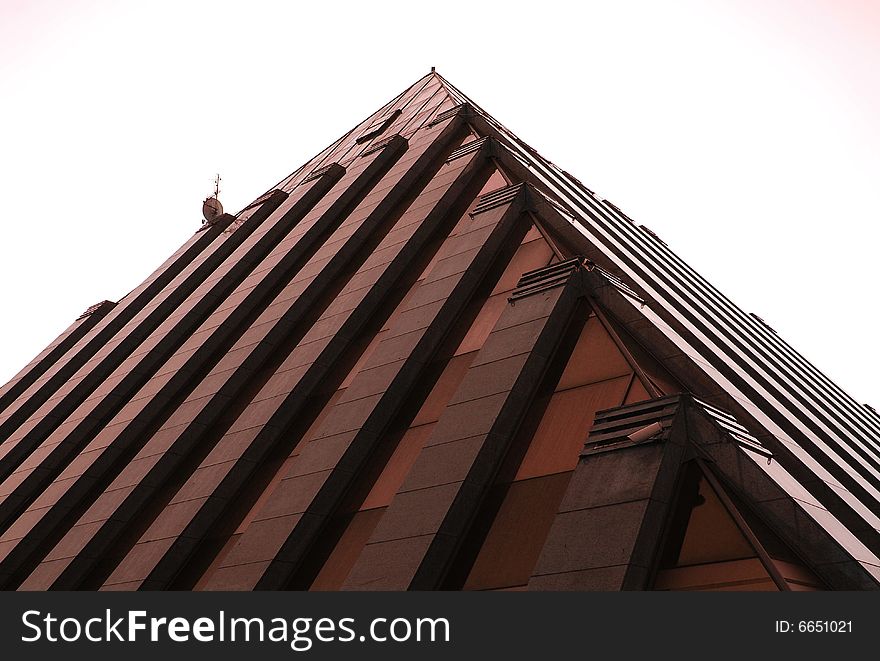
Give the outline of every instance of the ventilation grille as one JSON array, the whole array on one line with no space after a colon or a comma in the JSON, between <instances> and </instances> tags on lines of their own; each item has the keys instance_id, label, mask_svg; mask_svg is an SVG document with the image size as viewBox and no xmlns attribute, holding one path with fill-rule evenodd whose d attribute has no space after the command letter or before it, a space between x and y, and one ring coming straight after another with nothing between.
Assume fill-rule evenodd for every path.
<instances>
[{"instance_id":1,"label":"ventilation grille","mask_svg":"<svg viewBox=\"0 0 880 661\"><path fill-rule=\"evenodd\" d=\"M265 193L239 211L239 214L255 207L263 204L268 201L273 197L280 194L285 196L288 195L279 189L274 189Z\"/></svg>"},{"instance_id":2,"label":"ventilation grille","mask_svg":"<svg viewBox=\"0 0 880 661\"><path fill-rule=\"evenodd\" d=\"M639 225L640 229L652 237L664 246L668 245L651 229L644 225Z\"/></svg>"},{"instance_id":3,"label":"ventilation grille","mask_svg":"<svg viewBox=\"0 0 880 661\"><path fill-rule=\"evenodd\" d=\"M581 258L573 258L562 262L528 272L523 275L508 300L512 302L531 295L563 285L570 279L571 275L579 270L581 266Z\"/></svg>"},{"instance_id":4,"label":"ventilation grille","mask_svg":"<svg viewBox=\"0 0 880 661\"><path fill-rule=\"evenodd\" d=\"M582 189L586 191L591 195L595 196L595 193L589 188L580 180L576 177L567 171L560 168L561 173L566 177L573 181ZM618 212L622 213L612 203L611 206L618 210Z\"/></svg>"},{"instance_id":5,"label":"ventilation grille","mask_svg":"<svg viewBox=\"0 0 880 661\"><path fill-rule=\"evenodd\" d=\"M396 141L400 141L404 144L409 143L404 137L398 134L395 134L375 142L368 146L361 154L361 156L365 156L383 149Z\"/></svg>"},{"instance_id":6,"label":"ventilation grille","mask_svg":"<svg viewBox=\"0 0 880 661\"><path fill-rule=\"evenodd\" d=\"M604 204L612 209L618 214L630 222L634 224L636 223L633 220L615 204L608 199L604 199L603 202Z\"/></svg>"},{"instance_id":7,"label":"ventilation grille","mask_svg":"<svg viewBox=\"0 0 880 661\"><path fill-rule=\"evenodd\" d=\"M383 133L401 114L401 110L397 109L385 118L376 122L366 129L356 140L356 144L362 144Z\"/></svg>"},{"instance_id":8,"label":"ventilation grille","mask_svg":"<svg viewBox=\"0 0 880 661\"><path fill-rule=\"evenodd\" d=\"M80 320L100 312L100 313L105 314L117 304L108 300L104 300L87 308L76 320Z\"/></svg>"},{"instance_id":9,"label":"ventilation grille","mask_svg":"<svg viewBox=\"0 0 880 661\"><path fill-rule=\"evenodd\" d=\"M774 334L777 334L777 331L768 324L763 318L756 314L750 311L749 315L758 322L766 329Z\"/></svg>"},{"instance_id":10,"label":"ventilation grille","mask_svg":"<svg viewBox=\"0 0 880 661\"><path fill-rule=\"evenodd\" d=\"M473 111L469 104L464 103L442 112L427 124L428 128L448 120L460 114L466 117L473 116Z\"/></svg>"},{"instance_id":11,"label":"ventilation grille","mask_svg":"<svg viewBox=\"0 0 880 661\"><path fill-rule=\"evenodd\" d=\"M458 148L451 153L445 161L448 163L473 152L480 150L484 145L488 144L490 139L485 137L480 139L472 141Z\"/></svg>"},{"instance_id":12,"label":"ventilation grille","mask_svg":"<svg viewBox=\"0 0 880 661\"><path fill-rule=\"evenodd\" d=\"M320 167L314 170L303 179L301 183L302 184L312 181L341 168L344 173L345 168L338 163L336 162Z\"/></svg>"},{"instance_id":13,"label":"ventilation grille","mask_svg":"<svg viewBox=\"0 0 880 661\"><path fill-rule=\"evenodd\" d=\"M594 423L581 456L592 454L616 447L620 444L634 445L630 435L655 423L659 423L661 429L642 442L668 440L675 416L684 407L699 413L714 426L730 441L768 458L772 458L772 454L729 413L696 398L689 394L679 394L597 412Z\"/></svg>"},{"instance_id":14,"label":"ventilation grille","mask_svg":"<svg viewBox=\"0 0 880 661\"><path fill-rule=\"evenodd\" d=\"M559 214L572 223L578 223L583 221L576 220L571 211L565 207L557 200L549 196L544 192L536 188L532 188L530 192L534 197L535 201L539 203L545 203L552 208L552 210Z\"/></svg>"},{"instance_id":15,"label":"ventilation grille","mask_svg":"<svg viewBox=\"0 0 880 661\"><path fill-rule=\"evenodd\" d=\"M499 189L481 196L479 201L470 214L472 217L478 214L508 203L516 198L524 188L525 184L519 183Z\"/></svg>"},{"instance_id":16,"label":"ventilation grille","mask_svg":"<svg viewBox=\"0 0 880 661\"><path fill-rule=\"evenodd\" d=\"M654 423L660 423L662 429L649 440L668 440L673 420L681 404L681 397L676 395L622 407L597 411L594 423L589 433L588 441L582 454L589 454L597 450L618 443L632 443L627 436Z\"/></svg>"},{"instance_id":17,"label":"ventilation grille","mask_svg":"<svg viewBox=\"0 0 880 661\"><path fill-rule=\"evenodd\" d=\"M748 430L739 423L733 415L710 404L692 396L693 403L700 408L712 422L724 432L731 437L733 441L746 446L764 456L772 457L772 453L767 450Z\"/></svg>"},{"instance_id":18,"label":"ventilation grille","mask_svg":"<svg viewBox=\"0 0 880 661\"><path fill-rule=\"evenodd\" d=\"M642 298L616 275L589 261L590 265L589 269L598 273L611 285L626 295L632 298L643 305L647 302Z\"/></svg>"}]
</instances>

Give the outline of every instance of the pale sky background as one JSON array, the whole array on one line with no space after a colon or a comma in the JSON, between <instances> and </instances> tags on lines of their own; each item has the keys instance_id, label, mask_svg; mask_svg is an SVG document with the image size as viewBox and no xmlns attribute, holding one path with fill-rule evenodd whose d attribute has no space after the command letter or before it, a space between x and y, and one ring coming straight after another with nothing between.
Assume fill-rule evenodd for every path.
<instances>
[{"instance_id":1,"label":"pale sky background","mask_svg":"<svg viewBox=\"0 0 880 661\"><path fill-rule=\"evenodd\" d=\"M726 0L715 2L343 2L112 2L108 0L0 0L0 334L0 383L9 379L92 303L123 297L196 230L215 172L222 174L221 201L234 213L433 67L532 146L657 233L669 246L747 311L753 311L858 400L880 406L877 293L880 214L880 3L851 0Z\"/></svg>"}]
</instances>

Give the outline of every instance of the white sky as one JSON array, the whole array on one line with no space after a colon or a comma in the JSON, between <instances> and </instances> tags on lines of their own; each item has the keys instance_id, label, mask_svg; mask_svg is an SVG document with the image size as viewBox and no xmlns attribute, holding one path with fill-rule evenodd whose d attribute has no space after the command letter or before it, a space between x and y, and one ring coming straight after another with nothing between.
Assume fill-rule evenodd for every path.
<instances>
[{"instance_id":1,"label":"white sky","mask_svg":"<svg viewBox=\"0 0 880 661\"><path fill-rule=\"evenodd\" d=\"M880 3L854 0L730 0L715 2L349 2L112 2L108 0L0 0L0 383L11 377L93 302L119 299L152 271L200 225L201 202L211 191L215 171L222 174L221 201L234 213L433 67L527 142L661 236L681 256L741 306L760 315L796 348L858 399L880 406L876 265L880 220Z\"/></svg>"}]
</instances>

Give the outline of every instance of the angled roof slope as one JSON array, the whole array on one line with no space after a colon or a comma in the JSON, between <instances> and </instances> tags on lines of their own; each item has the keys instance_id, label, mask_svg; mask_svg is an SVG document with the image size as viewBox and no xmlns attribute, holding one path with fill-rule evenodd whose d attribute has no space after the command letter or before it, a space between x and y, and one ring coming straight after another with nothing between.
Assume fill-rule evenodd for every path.
<instances>
[{"instance_id":1,"label":"angled roof slope","mask_svg":"<svg viewBox=\"0 0 880 661\"><path fill-rule=\"evenodd\" d=\"M661 564L688 479L679 467L697 461L767 571L747 585L877 588L880 575L880 417L848 396L754 316L744 313L677 257L664 243L525 144L438 74L432 71L234 216L226 214L201 229L145 282L119 302L92 307L0 392L0 584L5 588L204 589L543 588L651 588L656 578L695 586ZM630 498L632 485L619 476L602 497L585 506L593 477L638 455L643 475L654 475L645 502L663 503L632 519L631 554L622 560L557 553L589 530L600 538L608 527L595 517L617 486ZM649 447L609 433L618 418L668 431L646 434ZM681 392L691 393L655 409L631 406ZM632 514L620 510L620 531ZM665 459L650 459L662 445Z\"/></svg>"}]
</instances>

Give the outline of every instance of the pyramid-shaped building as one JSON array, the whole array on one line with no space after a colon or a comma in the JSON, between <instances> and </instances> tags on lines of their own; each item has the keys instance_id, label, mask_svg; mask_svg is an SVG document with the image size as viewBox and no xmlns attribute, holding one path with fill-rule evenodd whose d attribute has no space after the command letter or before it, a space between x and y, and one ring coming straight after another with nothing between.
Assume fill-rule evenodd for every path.
<instances>
[{"instance_id":1,"label":"pyramid-shaped building","mask_svg":"<svg viewBox=\"0 0 880 661\"><path fill-rule=\"evenodd\" d=\"M839 389L758 318L742 311L678 258L658 237L548 161L432 71L239 213L215 217L123 300L92 306L0 391L0 587L5 589L620 590L784 590L877 589L880 581L880 416Z\"/></svg>"}]
</instances>

